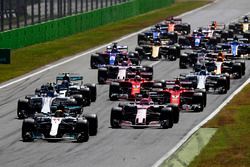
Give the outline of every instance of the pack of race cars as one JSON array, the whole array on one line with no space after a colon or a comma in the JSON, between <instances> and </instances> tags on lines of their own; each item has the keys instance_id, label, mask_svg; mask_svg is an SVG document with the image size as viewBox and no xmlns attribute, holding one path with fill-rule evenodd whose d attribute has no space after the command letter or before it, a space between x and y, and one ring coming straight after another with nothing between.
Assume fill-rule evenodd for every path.
<instances>
[{"instance_id":1,"label":"pack of race cars","mask_svg":"<svg viewBox=\"0 0 250 167\"><path fill-rule=\"evenodd\" d=\"M249 59L250 47L249 40L250 24L247 15L241 20L226 26L213 21L208 27L200 27L196 30L191 31L191 26L187 23L182 23L181 18L170 17L145 32L138 34L137 46L134 51L129 51L127 46L118 45L118 43L114 43L101 52L91 55L90 62L90 67L97 70L97 80L99 85L105 84L109 84L109 92L108 96L111 101L124 100L128 102L120 102L117 106L112 108L110 114L110 127L115 128L129 127L136 128L142 128L151 127L167 129L172 128L174 124L179 123L180 111L187 111L202 112L206 106L208 93L212 93L225 94L230 88L230 80L240 78L245 74L245 59ZM82 109L96 101L97 95L97 91L96 84L83 84L83 78L80 74L66 73L61 73L56 78L56 82L52 83L47 83L36 89L32 95L26 95L24 99L19 99L17 105L17 118L23 119L22 132L22 138L24 142L33 141L36 139L52 140L71 139L78 142L85 142L89 140L89 135L93 136L97 135L98 129L98 120L96 114L85 114ZM180 69L190 68L194 70L189 73L182 73L174 79L165 78L165 80L154 80L153 73L153 67L140 64L144 59L149 60L160 60L164 59L172 61L178 60Z\"/></svg>"}]
</instances>

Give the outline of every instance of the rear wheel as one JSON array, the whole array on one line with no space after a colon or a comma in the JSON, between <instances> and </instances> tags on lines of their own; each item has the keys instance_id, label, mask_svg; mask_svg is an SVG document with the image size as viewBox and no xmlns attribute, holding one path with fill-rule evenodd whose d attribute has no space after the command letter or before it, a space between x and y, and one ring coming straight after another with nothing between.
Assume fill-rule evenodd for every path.
<instances>
[{"instance_id":1,"label":"rear wheel","mask_svg":"<svg viewBox=\"0 0 250 167\"><path fill-rule=\"evenodd\" d=\"M194 92L193 99L193 104L198 106L195 108L194 107L194 111L200 112L203 111L204 107L204 98L202 92L196 92L195 94Z\"/></svg>"},{"instance_id":2,"label":"rear wheel","mask_svg":"<svg viewBox=\"0 0 250 167\"><path fill-rule=\"evenodd\" d=\"M96 100L97 95L97 91L96 84L95 84L88 83L84 85L87 86L90 90L90 94L91 102L95 102Z\"/></svg>"},{"instance_id":3,"label":"rear wheel","mask_svg":"<svg viewBox=\"0 0 250 167\"><path fill-rule=\"evenodd\" d=\"M28 99L20 99L18 100L17 111L17 116L19 119L23 119L29 117L27 116L28 106Z\"/></svg>"},{"instance_id":4,"label":"rear wheel","mask_svg":"<svg viewBox=\"0 0 250 167\"><path fill-rule=\"evenodd\" d=\"M242 76L242 68L240 63L235 63L233 66L233 73L236 73L238 79L239 77L239 80Z\"/></svg>"},{"instance_id":5,"label":"rear wheel","mask_svg":"<svg viewBox=\"0 0 250 167\"><path fill-rule=\"evenodd\" d=\"M95 55L91 55L90 63L90 67L93 69L96 69L98 64L98 57L100 56L93 54Z\"/></svg>"},{"instance_id":6,"label":"rear wheel","mask_svg":"<svg viewBox=\"0 0 250 167\"><path fill-rule=\"evenodd\" d=\"M114 82L110 84L109 91L109 96L110 100L114 101L117 100L118 100L119 90L120 86L119 88L119 83Z\"/></svg>"},{"instance_id":7,"label":"rear wheel","mask_svg":"<svg viewBox=\"0 0 250 167\"><path fill-rule=\"evenodd\" d=\"M179 67L180 69L184 69L187 68L187 64L186 66L187 60L187 55L181 55L179 61Z\"/></svg>"},{"instance_id":8,"label":"rear wheel","mask_svg":"<svg viewBox=\"0 0 250 167\"><path fill-rule=\"evenodd\" d=\"M101 84L105 84L107 79L108 73L108 72L107 68L99 68L98 71L98 83Z\"/></svg>"},{"instance_id":9,"label":"rear wheel","mask_svg":"<svg viewBox=\"0 0 250 167\"><path fill-rule=\"evenodd\" d=\"M178 106L172 106L173 114L173 121L174 123L178 123L179 121L180 112Z\"/></svg>"},{"instance_id":10,"label":"rear wheel","mask_svg":"<svg viewBox=\"0 0 250 167\"><path fill-rule=\"evenodd\" d=\"M91 93L89 88L87 86L86 88L82 88L81 91L82 97L83 95L84 102L84 106L90 106L91 102Z\"/></svg>"}]
</instances>

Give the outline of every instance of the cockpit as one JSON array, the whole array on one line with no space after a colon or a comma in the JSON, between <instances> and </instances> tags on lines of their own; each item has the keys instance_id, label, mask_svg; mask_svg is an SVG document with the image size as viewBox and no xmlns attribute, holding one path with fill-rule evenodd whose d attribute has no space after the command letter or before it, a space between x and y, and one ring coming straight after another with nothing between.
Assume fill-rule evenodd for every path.
<instances>
[{"instance_id":1,"label":"cockpit","mask_svg":"<svg viewBox=\"0 0 250 167\"><path fill-rule=\"evenodd\" d=\"M154 103L152 99L150 98L142 98L139 103L141 105L153 105Z\"/></svg>"}]
</instances>

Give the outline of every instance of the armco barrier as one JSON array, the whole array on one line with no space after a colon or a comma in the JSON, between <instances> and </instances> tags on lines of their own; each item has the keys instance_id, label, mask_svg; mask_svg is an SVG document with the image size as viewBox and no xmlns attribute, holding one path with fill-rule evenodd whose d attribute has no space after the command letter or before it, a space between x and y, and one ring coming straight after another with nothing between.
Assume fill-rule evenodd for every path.
<instances>
[{"instance_id":1,"label":"armco barrier","mask_svg":"<svg viewBox=\"0 0 250 167\"><path fill-rule=\"evenodd\" d=\"M14 49L23 47L34 44L56 39L59 38L74 34L75 33L88 30L108 23L120 20L134 16L140 14L172 4L176 0L131 0L131 1L121 4L113 6L106 8L104 8L89 12L75 15L62 18L38 24L16 29L0 33L0 48L9 48Z\"/></svg>"}]
</instances>

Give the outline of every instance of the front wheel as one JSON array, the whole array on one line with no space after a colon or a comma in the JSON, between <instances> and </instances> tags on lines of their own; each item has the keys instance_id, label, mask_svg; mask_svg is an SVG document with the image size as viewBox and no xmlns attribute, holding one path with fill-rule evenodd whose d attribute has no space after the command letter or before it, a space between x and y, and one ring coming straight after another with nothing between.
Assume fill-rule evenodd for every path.
<instances>
[{"instance_id":1,"label":"front wheel","mask_svg":"<svg viewBox=\"0 0 250 167\"><path fill-rule=\"evenodd\" d=\"M116 108L112 108L110 118L110 124L112 128L119 128L121 127L120 124L121 119L122 115L122 108L118 107L114 107Z\"/></svg>"},{"instance_id":2,"label":"front wheel","mask_svg":"<svg viewBox=\"0 0 250 167\"><path fill-rule=\"evenodd\" d=\"M22 129L22 136L23 142L32 142L34 140L33 135L34 130L35 126L34 119L29 119L31 118L23 120Z\"/></svg>"},{"instance_id":3,"label":"front wheel","mask_svg":"<svg viewBox=\"0 0 250 167\"><path fill-rule=\"evenodd\" d=\"M77 142L81 143L83 142L87 142L89 139L89 124L87 120L88 119L78 119L76 125L75 129L76 129L77 136L76 137Z\"/></svg>"},{"instance_id":4,"label":"front wheel","mask_svg":"<svg viewBox=\"0 0 250 167\"><path fill-rule=\"evenodd\" d=\"M162 128L165 129L172 128L174 123L173 116L173 112L171 107L169 107L161 109L160 122Z\"/></svg>"}]
</instances>

